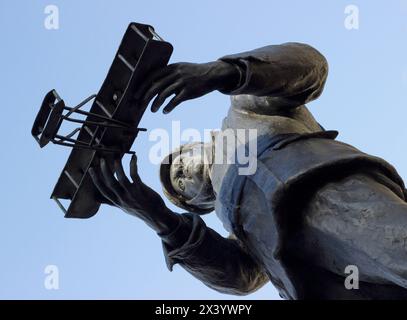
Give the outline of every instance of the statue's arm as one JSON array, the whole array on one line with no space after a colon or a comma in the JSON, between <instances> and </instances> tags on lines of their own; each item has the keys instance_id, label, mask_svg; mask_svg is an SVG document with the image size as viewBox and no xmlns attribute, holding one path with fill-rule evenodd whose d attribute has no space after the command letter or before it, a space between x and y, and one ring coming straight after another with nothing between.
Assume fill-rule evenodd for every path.
<instances>
[{"instance_id":1,"label":"statue's arm","mask_svg":"<svg viewBox=\"0 0 407 320\"><path fill-rule=\"evenodd\" d=\"M202 219L197 214L183 214L181 220L181 226L169 235L162 235L164 251L168 268L172 270L174 264L179 264L187 271L206 285L211 288L222 293L238 295L246 295L258 289L268 282L269 278L260 265L256 263L241 245L238 240L230 238L224 238L212 229L207 227Z\"/></svg>"},{"instance_id":2,"label":"statue's arm","mask_svg":"<svg viewBox=\"0 0 407 320\"><path fill-rule=\"evenodd\" d=\"M173 212L166 206L160 195L143 183L138 174L136 158L132 157L130 171L131 181L127 177L120 161L116 161L113 168L102 158L99 165L94 165L89 171L92 179L99 192L105 197L106 202L142 220L162 238L167 262L170 269L177 263L183 266L186 270L212 288L221 292L232 294L248 294L263 285L268 279L262 269L240 245L237 240L223 238L213 230L207 227L203 221L198 215L188 214L181 215Z\"/></svg>"},{"instance_id":3,"label":"statue's arm","mask_svg":"<svg viewBox=\"0 0 407 320\"><path fill-rule=\"evenodd\" d=\"M258 96L267 96L276 98L276 102L286 106L299 106L304 104L319 97L323 90L327 78L328 70L328 63L324 56L318 51L309 45L298 43L287 43L279 45L271 45L250 51L231 55L224 56L219 60L233 64L239 68L241 73L241 79L239 84L234 88L220 91L231 95L248 94Z\"/></svg>"},{"instance_id":4,"label":"statue's arm","mask_svg":"<svg viewBox=\"0 0 407 320\"><path fill-rule=\"evenodd\" d=\"M172 64L151 74L135 92L134 97L138 105L147 106L152 100L151 111L156 112L168 101L163 109L164 114L170 112L182 102L200 97L216 90L229 95L238 95L245 94L259 96L268 96L274 98L273 107L297 107L317 98L322 92L328 74L328 64L323 55L309 45L297 43L287 43L280 45L271 45L243 53L225 56L215 61L204 63L191 63L181 62Z\"/></svg>"}]
</instances>

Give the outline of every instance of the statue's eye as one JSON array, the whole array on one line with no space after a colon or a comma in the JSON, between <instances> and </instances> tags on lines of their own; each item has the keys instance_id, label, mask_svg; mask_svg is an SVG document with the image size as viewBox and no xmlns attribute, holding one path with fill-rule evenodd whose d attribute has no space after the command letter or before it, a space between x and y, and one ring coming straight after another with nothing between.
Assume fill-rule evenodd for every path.
<instances>
[{"instance_id":1,"label":"statue's eye","mask_svg":"<svg viewBox=\"0 0 407 320\"><path fill-rule=\"evenodd\" d=\"M179 181L178 179L178 184L179 188L183 191L185 190L185 186L184 182L180 179Z\"/></svg>"}]
</instances>

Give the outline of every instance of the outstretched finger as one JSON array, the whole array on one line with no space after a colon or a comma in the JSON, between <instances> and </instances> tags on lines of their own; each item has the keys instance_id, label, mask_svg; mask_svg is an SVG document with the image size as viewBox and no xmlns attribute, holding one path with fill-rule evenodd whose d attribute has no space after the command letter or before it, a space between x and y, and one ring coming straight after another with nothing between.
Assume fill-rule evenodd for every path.
<instances>
[{"instance_id":1,"label":"outstretched finger","mask_svg":"<svg viewBox=\"0 0 407 320\"><path fill-rule=\"evenodd\" d=\"M122 198L125 193L125 191L121 186L114 176L113 172L111 170L108 166L106 160L102 158L100 161L101 163L101 171L104 178L106 182L106 186L110 189L111 192L113 192L119 201L122 201Z\"/></svg>"},{"instance_id":2,"label":"outstretched finger","mask_svg":"<svg viewBox=\"0 0 407 320\"><path fill-rule=\"evenodd\" d=\"M181 103L186 100L188 100L186 97L186 92L187 91L183 90L179 93L173 98L168 103L163 110L164 115L165 114L167 114L170 112L177 106Z\"/></svg>"},{"instance_id":3,"label":"outstretched finger","mask_svg":"<svg viewBox=\"0 0 407 320\"><path fill-rule=\"evenodd\" d=\"M152 98L158 94L177 80L178 76L179 75L172 73L174 74L169 74L166 76L162 78L157 81L154 81L144 94L141 101L141 105L144 106L148 105Z\"/></svg>"},{"instance_id":4,"label":"outstretched finger","mask_svg":"<svg viewBox=\"0 0 407 320\"><path fill-rule=\"evenodd\" d=\"M95 168L91 167L88 172L94 184L100 193L108 202L108 204L117 205L118 203L117 199L113 192L111 192L107 186L104 183L101 178L100 179L101 175Z\"/></svg>"},{"instance_id":5,"label":"outstretched finger","mask_svg":"<svg viewBox=\"0 0 407 320\"><path fill-rule=\"evenodd\" d=\"M175 93L179 92L182 86L182 82L178 81L170 85L157 95L157 96L152 104L151 109L152 112L157 112L162 105L168 97Z\"/></svg>"},{"instance_id":6,"label":"outstretched finger","mask_svg":"<svg viewBox=\"0 0 407 320\"><path fill-rule=\"evenodd\" d=\"M157 81L162 78L173 72L175 68L175 66L173 65L169 65L164 68L157 70L153 72L148 76L144 79L142 84L137 90L133 96L137 99L141 99L150 85L155 81Z\"/></svg>"},{"instance_id":7,"label":"outstretched finger","mask_svg":"<svg viewBox=\"0 0 407 320\"><path fill-rule=\"evenodd\" d=\"M118 180L121 186L128 191L131 191L132 188L132 184L131 183L127 177L124 171L122 164L120 160L116 160L115 163L115 169Z\"/></svg>"},{"instance_id":8,"label":"outstretched finger","mask_svg":"<svg viewBox=\"0 0 407 320\"><path fill-rule=\"evenodd\" d=\"M130 175L134 183L138 185L142 183L141 179L138 173L137 162L137 156L135 155L133 155L130 162Z\"/></svg>"}]
</instances>

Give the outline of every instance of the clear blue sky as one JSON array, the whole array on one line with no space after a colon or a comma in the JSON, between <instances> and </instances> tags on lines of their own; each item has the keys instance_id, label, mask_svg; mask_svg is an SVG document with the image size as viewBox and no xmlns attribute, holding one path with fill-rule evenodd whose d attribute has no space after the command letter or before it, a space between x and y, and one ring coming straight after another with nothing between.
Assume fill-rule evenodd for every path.
<instances>
[{"instance_id":1,"label":"clear blue sky","mask_svg":"<svg viewBox=\"0 0 407 320\"><path fill-rule=\"evenodd\" d=\"M99 89L129 21L153 24L159 34L174 45L173 61L207 62L223 55L271 44L293 41L309 43L321 51L329 60L330 72L325 91L320 99L308 106L324 128L340 130L340 139L375 155L381 156L397 167L402 177L407 177L406 130L407 112L407 2L398 0L383 1L303 1L299 0L205 1L116 1L0 0L0 63L1 121L0 132L2 139L0 163L1 172L0 197L0 298L69 299L77 298L174 299L225 299L234 298L210 290L179 267L171 273L166 269L159 238L140 221L110 207L103 207L97 216L86 221L65 219L49 196L70 151L53 145L41 151L30 135L31 126L44 94L54 87L71 106ZM219 128L229 104L228 97L214 93L199 99L185 103L170 115L147 114L143 122L145 128L170 128L171 120L180 120L182 128ZM146 133L141 135L133 148L138 152L141 175L145 182L161 192L156 166L149 163L147 153L151 144ZM360 12L360 30L347 30L344 26L344 8L350 4L358 5ZM58 5L60 13L60 30L47 30L44 26L44 8L50 4ZM44 286L44 267L58 265L60 276L60 290L46 290ZM270 284L247 298L277 299L278 295ZM208 224L225 235L216 216L205 217Z\"/></svg>"}]
</instances>

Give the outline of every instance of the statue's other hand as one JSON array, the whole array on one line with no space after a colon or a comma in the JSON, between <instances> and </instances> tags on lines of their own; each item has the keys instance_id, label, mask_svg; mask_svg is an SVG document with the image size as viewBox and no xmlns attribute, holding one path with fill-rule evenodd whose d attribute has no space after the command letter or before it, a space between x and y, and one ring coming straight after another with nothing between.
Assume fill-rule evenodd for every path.
<instances>
[{"instance_id":1,"label":"statue's other hand","mask_svg":"<svg viewBox=\"0 0 407 320\"><path fill-rule=\"evenodd\" d=\"M238 69L231 64L219 60L207 63L179 63L171 64L149 76L135 94L135 98L144 106L148 105L151 100L156 96L151 108L151 112L157 112L164 103L166 99L173 95L175 95L166 105L163 109L163 113L169 113L178 105L184 101L200 97L214 90L223 90L235 86L239 81L240 75Z\"/></svg>"},{"instance_id":2,"label":"statue's other hand","mask_svg":"<svg viewBox=\"0 0 407 320\"><path fill-rule=\"evenodd\" d=\"M112 205L122 209L124 211L141 219L157 231L161 231L168 226L164 225L168 220L166 215L172 214L165 204L161 196L152 189L143 183L140 178L137 171L137 158L133 155L130 165L130 174L132 181L129 180L124 171L121 161L117 160L114 162L114 172L109 168L106 160L102 158L99 166L95 166L89 169L90 175L95 185L99 191Z\"/></svg>"}]
</instances>

